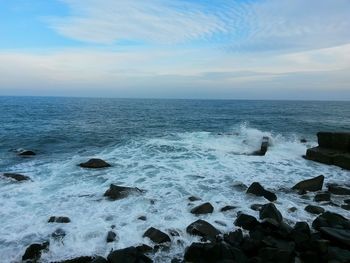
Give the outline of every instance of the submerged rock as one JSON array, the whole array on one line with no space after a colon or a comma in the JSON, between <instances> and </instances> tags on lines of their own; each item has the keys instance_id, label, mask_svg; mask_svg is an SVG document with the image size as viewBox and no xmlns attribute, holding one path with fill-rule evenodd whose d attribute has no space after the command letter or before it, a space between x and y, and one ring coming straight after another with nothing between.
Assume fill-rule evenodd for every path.
<instances>
[{"instance_id":1,"label":"submerged rock","mask_svg":"<svg viewBox=\"0 0 350 263\"><path fill-rule=\"evenodd\" d=\"M169 236L165 233L155 228L151 227L144 233L143 237L147 237L153 241L155 243L160 244L168 242L171 242L171 240Z\"/></svg>"},{"instance_id":2,"label":"submerged rock","mask_svg":"<svg viewBox=\"0 0 350 263\"><path fill-rule=\"evenodd\" d=\"M312 205L309 205L305 207L305 211L306 211L312 214L321 214L325 212L325 209L321 207Z\"/></svg>"},{"instance_id":3,"label":"submerged rock","mask_svg":"<svg viewBox=\"0 0 350 263\"><path fill-rule=\"evenodd\" d=\"M108 243L110 243L116 241L117 234L113 231L109 231L107 234L106 241Z\"/></svg>"},{"instance_id":4,"label":"submerged rock","mask_svg":"<svg viewBox=\"0 0 350 263\"><path fill-rule=\"evenodd\" d=\"M194 235L200 236L206 239L211 240L215 240L217 235L221 234L222 233L209 223L203 220L197 220L189 225L186 229L187 233Z\"/></svg>"},{"instance_id":5,"label":"submerged rock","mask_svg":"<svg viewBox=\"0 0 350 263\"><path fill-rule=\"evenodd\" d=\"M236 209L238 207L228 205L223 207L219 210L222 212L224 212Z\"/></svg>"},{"instance_id":6,"label":"submerged rock","mask_svg":"<svg viewBox=\"0 0 350 263\"><path fill-rule=\"evenodd\" d=\"M4 177L12 179L18 181L25 181L30 180L30 177L20 174L14 173L4 173L3 175Z\"/></svg>"},{"instance_id":7,"label":"submerged rock","mask_svg":"<svg viewBox=\"0 0 350 263\"><path fill-rule=\"evenodd\" d=\"M121 249L113 251L108 255L107 260L108 258L108 263L152 263L153 261L142 253L135 247L129 247L127 248Z\"/></svg>"},{"instance_id":8,"label":"submerged rock","mask_svg":"<svg viewBox=\"0 0 350 263\"><path fill-rule=\"evenodd\" d=\"M109 189L104 193L104 196L107 197L112 200L117 200L125 198L129 195L131 194L138 193L142 193L141 189L129 187L119 186L112 184L111 184Z\"/></svg>"},{"instance_id":9,"label":"submerged rock","mask_svg":"<svg viewBox=\"0 0 350 263\"><path fill-rule=\"evenodd\" d=\"M40 259L42 251L47 250L49 246L49 242L44 242L46 243L38 244L39 243L32 244L28 247L27 248L23 256L22 255L22 260L32 260L35 262Z\"/></svg>"},{"instance_id":10,"label":"submerged rock","mask_svg":"<svg viewBox=\"0 0 350 263\"><path fill-rule=\"evenodd\" d=\"M192 202L201 200L201 198L195 196L191 196L187 199Z\"/></svg>"},{"instance_id":11,"label":"submerged rock","mask_svg":"<svg viewBox=\"0 0 350 263\"><path fill-rule=\"evenodd\" d=\"M192 214L196 214L196 215L200 214L204 214L211 213L213 212L214 208L209 202L202 204L193 208L191 211Z\"/></svg>"},{"instance_id":12,"label":"submerged rock","mask_svg":"<svg viewBox=\"0 0 350 263\"><path fill-rule=\"evenodd\" d=\"M69 223L72 221L67 217L59 217L53 216L49 218L48 223Z\"/></svg>"},{"instance_id":13,"label":"submerged rock","mask_svg":"<svg viewBox=\"0 0 350 263\"><path fill-rule=\"evenodd\" d=\"M66 235L65 231L63 229L59 228L55 230L51 235L52 238L58 240L59 240L63 239Z\"/></svg>"},{"instance_id":14,"label":"submerged rock","mask_svg":"<svg viewBox=\"0 0 350 263\"><path fill-rule=\"evenodd\" d=\"M258 196L262 196L271 202L272 202L277 200L277 196L273 193L264 189L264 187L259 184L261 183L255 182L251 184L247 190L246 193L252 194Z\"/></svg>"},{"instance_id":15,"label":"submerged rock","mask_svg":"<svg viewBox=\"0 0 350 263\"><path fill-rule=\"evenodd\" d=\"M29 150L21 150L18 154L18 155L23 156L33 156L37 154L33 151Z\"/></svg>"},{"instance_id":16,"label":"submerged rock","mask_svg":"<svg viewBox=\"0 0 350 263\"><path fill-rule=\"evenodd\" d=\"M103 160L101 159L93 158L84 163L80 163L79 166L85 168L90 168L94 169L110 167L111 165Z\"/></svg>"},{"instance_id":17,"label":"submerged rock","mask_svg":"<svg viewBox=\"0 0 350 263\"><path fill-rule=\"evenodd\" d=\"M331 185L328 185L328 191L331 193L335 195L350 195L350 188L344 187L337 185L333 184L329 184Z\"/></svg>"},{"instance_id":18,"label":"submerged rock","mask_svg":"<svg viewBox=\"0 0 350 263\"><path fill-rule=\"evenodd\" d=\"M324 180L324 176L322 175L321 175L314 178L302 181L298 183L294 186L291 188L294 190L311 191L315 192L316 191L322 190Z\"/></svg>"}]
</instances>

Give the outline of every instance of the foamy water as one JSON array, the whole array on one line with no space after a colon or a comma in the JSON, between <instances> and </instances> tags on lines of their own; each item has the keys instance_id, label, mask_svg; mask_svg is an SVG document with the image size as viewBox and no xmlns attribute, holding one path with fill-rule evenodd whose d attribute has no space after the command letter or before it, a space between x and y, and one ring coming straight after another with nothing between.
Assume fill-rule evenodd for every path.
<instances>
[{"instance_id":1,"label":"foamy water","mask_svg":"<svg viewBox=\"0 0 350 263\"><path fill-rule=\"evenodd\" d=\"M258 213L250 209L251 204L268 202L263 198L250 196L235 188L235 184L242 183L248 186L253 182L257 181L277 194L278 198L276 205L283 215L287 222L306 221L311 222L315 217L302 209L308 204L313 203L313 193L309 194L310 200L301 199L297 194L284 192L299 181L323 174L326 182L348 183L350 176L349 172L333 166L328 166L304 160L302 156L308 147L316 145L316 141L310 141L306 144L300 143L300 134L283 135L252 128L245 124L239 124L220 134L213 132L174 132L162 137L152 136L130 140L126 143L108 146L94 151L93 155L82 150L74 153L60 154L56 160L53 156L40 155L6 168L10 171L23 173L31 177L31 182L15 183L4 179L0 179L0 216L1 220L0 237L0 262L18 262L29 244L50 239L49 251L42 255L42 262L58 261L84 255L95 255L107 256L111 250L144 243L152 245L150 241L142 236L147 229L152 226L163 231L175 230L180 233L180 237L172 237L171 251L161 251L151 257L158 262L168 262L172 258L177 256L182 257L184 248L199 238L188 235L185 230L188 225L199 218L206 220L223 232L235 229L233 224L238 210L258 217ZM116 201L109 201L102 196L111 183L144 189L146 193ZM80 168L77 164L93 157L99 157L114 165L110 168L99 170L88 170ZM211 215L196 216L190 213L191 207L208 201L216 208ZM259 149L262 136L270 136L271 145L265 157L246 155ZM72 221L68 224L47 224L49 216L68 216ZM106 235L113 224L118 237L117 242L106 244ZM61 228L67 233L61 242L49 237L57 228ZM340 208L332 206L324 206L327 210L348 216L348 212ZM223 213L218 210L227 205L238 206L236 210ZM188 197L193 195L199 197L203 200L190 203ZM287 210L296 206L298 210L292 213ZM137 220L141 216L147 216L147 221Z\"/></svg>"}]
</instances>

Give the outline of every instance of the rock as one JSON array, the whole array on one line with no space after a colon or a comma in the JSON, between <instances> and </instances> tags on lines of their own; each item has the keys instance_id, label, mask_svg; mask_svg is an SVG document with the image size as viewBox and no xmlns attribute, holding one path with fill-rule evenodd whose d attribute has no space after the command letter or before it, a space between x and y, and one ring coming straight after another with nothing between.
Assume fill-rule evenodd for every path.
<instances>
[{"instance_id":1,"label":"rock","mask_svg":"<svg viewBox=\"0 0 350 263\"><path fill-rule=\"evenodd\" d=\"M4 177L12 179L18 181L25 181L30 180L30 177L24 175L13 173L4 173L3 175Z\"/></svg>"},{"instance_id":2,"label":"rock","mask_svg":"<svg viewBox=\"0 0 350 263\"><path fill-rule=\"evenodd\" d=\"M343 203L350 204L350 199L347 199L343 201L345 202Z\"/></svg>"},{"instance_id":3,"label":"rock","mask_svg":"<svg viewBox=\"0 0 350 263\"><path fill-rule=\"evenodd\" d=\"M242 183L237 183L233 185L233 187L236 191L240 191L241 192L246 191L248 187L244 184Z\"/></svg>"},{"instance_id":4,"label":"rock","mask_svg":"<svg viewBox=\"0 0 350 263\"><path fill-rule=\"evenodd\" d=\"M223 207L219 210L222 212L224 212L236 209L236 208L237 207L228 205Z\"/></svg>"},{"instance_id":5,"label":"rock","mask_svg":"<svg viewBox=\"0 0 350 263\"><path fill-rule=\"evenodd\" d=\"M214 222L219 225L222 226L226 227L227 225L225 222L217 220L214 221Z\"/></svg>"},{"instance_id":6,"label":"rock","mask_svg":"<svg viewBox=\"0 0 350 263\"><path fill-rule=\"evenodd\" d=\"M22 260L32 260L35 262L40 259L42 251L47 250L49 246L49 242L44 242L46 243L38 244L39 243L32 244L28 247L27 248L23 256L22 255Z\"/></svg>"},{"instance_id":7,"label":"rock","mask_svg":"<svg viewBox=\"0 0 350 263\"><path fill-rule=\"evenodd\" d=\"M133 247L129 247L122 249L113 251L107 256L108 263L152 263L153 261L138 250L137 248Z\"/></svg>"},{"instance_id":8,"label":"rock","mask_svg":"<svg viewBox=\"0 0 350 263\"><path fill-rule=\"evenodd\" d=\"M222 262L245 262L246 258L242 251L236 248L230 246L223 242L219 243L193 243L186 249L185 253L184 258L186 262L199 262L203 263Z\"/></svg>"},{"instance_id":9,"label":"rock","mask_svg":"<svg viewBox=\"0 0 350 263\"><path fill-rule=\"evenodd\" d=\"M350 204L345 204L347 205L341 205L341 208L345 210L350 210Z\"/></svg>"},{"instance_id":10,"label":"rock","mask_svg":"<svg viewBox=\"0 0 350 263\"><path fill-rule=\"evenodd\" d=\"M59 217L53 216L49 218L48 223L68 223L72 221L67 217Z\"/></svg>"},{"instance_id":11,"label":"rock","mask_svg":"<svg viewBox=\"0 0 350 263\"><path fill-rule=\"evenodd\" d=\"M266 247L259 250L259 257L261 258L262 262L273 262L280 263L278 262L290 263L294 262L293 259L294 259L293 252L292 250L286 250L275 248Z\"/></svg>"},{"instance_id":12,"label":"rock","mask_svg":"<svg viewBox=\"0 0 350 263\"><path fill-rule=\"evenodd\" d=\"M33 151L29 150L23 150L19 152L18 155L23 156L33 156L37 154Z\"/></svg>"},{"instance_id":13,"label":"rock","mask_svg":"<svg viewBox=\"0 0 350 263\"><path fill-rule=\"evenodd\" d=\"M332 200L329 198L331 197L330 193L326 192L321 192L323 193L317 193L314 198L314 201L319 202L328 201Z\"/></svg>"},{"instance_id":14,"label":"rock","mask_svg":"<svg viewBox=\"0 0 350 263\"><path fill-rule=\"evenodd\" d=\"M84 163L80 163L79 166L85 168L93 168L91 169L104 168L112 166L103 160L99 159L93 158L95 159L91 159Z\"/></svg>"},{"instance_id":15,"label":"rock","mask_svg":"<svg viewBox=\"0 0 350 263\"><path fill-rule=\"evenodd\" d=\"M112 200L117 200L125 198L129 195L135 193L142 193L141 189L129 187L119 186L112 184L111 184L109 189L104 193L104 196L107 197Z\"/></svg>"},{"instance_id":16,"label":"rock","mask_svg":"<svg viewBox=\"0 0 350 263\"><path fill-rule=\"evenodd\" d=\"M64 230L60 228L57 228L51 235L52 238L58 240L62 240L65 236L66 234Z\"/></svg>"},{"instance_id":17,"label":"rock","mask_svg":"<svg viewBox=\"0 0 350 263\"><path fill-rule=\"evenodd\" d=\"M234 223L236 226L241 227L244 229L248 230L252 230L253 229L259 224L256 218L250 215L244 214L239 214L237 218Z\"/></svg>"},{"instance_id":18,"label":"rock","mask_svg":"<svg viewBox=\"0 0 350 263\"><path fill-rule=\"evenodd\" d=\"M187 199L192 202L193 202L201 200L200 198L193 196L191 196Z\"/></svg>"},{"instance_id":19,"label":"rock","mask_svg":"<svg viewBox=\"0 0 350 263\"><path fill-rule=\"evenodd\" d=\"M139 219L137 220L146 221L147 219L147 217L145 216L141 216L137 218Z\"/></svg>"},{"instance_id":20,"label":"rock","mask_svg":"<svg viewBox=\"0 0 350 263\"><path fill-rule=\"evenodd\" d=\"M179 232L178 231L173 229L169 229L167 232L172 236L175 237L176 236L180 236Z\"/></svg>"},{"instance_id":21,"label":"rock","mask_svg":"<svg viewBox=\"0 0 350 263\"><path fill-rule=\"evenodd\" d=\"M299 142L303 143L307 143L307 140L304 138L303 138L299 140L301 141Z\"/></svg>"},{"instance_id":22,"label":"rock","mask_svg":"<svg viewBox=\"0 0 350 263\"><path fill-rule=\"evenodd\" d=\"M106 241L108 243L110 243L116 241L117 234L113 231L109 231L107 234Z\"/></svg>"},{"instance_id":23,"label":"rock","mask_svg":"<svg viewBox=\"0 0 350 263\"><path fill-rule=\"evenodd\" d=\"M200 214L204 214L211 213L213 212L214 208L208 201L207 203L205 203L193 208L191 211L192 214L196 214L196 215Z\"/></svg>"},{"instance_id":24,"label":"rock","mask_svg":"<svg viewBox=\"0 0 350 263\"><path fill-rule=\"evenodd\" d=\"M143 254L152 252L153 250L153 248L152 247L145 244L143 244L136 247L136 248L139 252Z\"/></svg>"},{"instance_id":25,"label":"rock","mask_svg":"<svg viewBox=\"0 0 350 263\"><path fill-rule=\"evenodd\" d=\"M344 217L338 214L331 212L325 212L317 217L312 223L312 227L317 230L320 230L321 227L342 228L345 229L350 230L350 221Z\"/></svg>"},{"instance_id":26,"label":"rock","mask_svg":"<svg viewBox=\"0 0 350 263\"><path fill-rule=\"evenodd\" d=\"M333 149L350 152L350 133L342 132L319 132L318 134L317 132L318 142L319 146L322 147L326 148Z\"/></svg>"},{"instance_id":27,"label":"rock","mask_svg":"<svg viewBox=\"0 0 350 263\"><path fill-rule=\"evenodd\" d=\"M350 249L350 230L342 229L327 227L320 227L320 231L324 236L332 241L337 242L335 243L341 244L345 246L349 249Z\"/></svg>"},{"instance_id":28,"label":"rock","mask_svg":"<svg viewBox=\"0 0 350 263\"><path fill-rule=\"evenodd\" d=\"M161 231L155 228L151 227L144 233L143 237L147 237L153 241L155 243L159 244L167 242L171 242L170 238L168 235Z\"/></svg>"},{"instance_id":29,"label":"rock","mask_svg":"<svg viewBox=\"0 0 350 263\"><path fill-rule=\"evenodd\" d=\"M249 207L253 210L256 211L260 211L263 205L264 204L253 204Z\"/></svg>"},{"instance_id":30,"label":"rock","mask_svg":"<svg viewBox=\"0 0 350 263\"><path fill-rule=\"evenodd\" d=\"M344 154L339 154L335 155L334 159L334 163L333 164L344 169L350 170L350 154L348 153L342 153Z\"/></svg>"},{"instance_id":31,"label":"rock","mask_svg":"<svg viewBox=\"0 0 350 263\"><path fill-rule=\"evenodd\" d=\"M312 214L321 214L325 212L325 209L321 207L312 205L308 205L305 207L305 211L306 211Z\"/></svg>"},{"instance_id":32,"label":"rock","mask_svg":"<svg viewBox=\"0 0 350 263\"><path fill-rule=\"evenodd\" d=\"M273 193L264 189L258 182L255 182L251 184L247 190L246 193L252 194L258 196L262 196L271 202L275 201L277 200L277 196Z\"/></svg>"},{"instance_id":33,"label":"rock","mask_svg":"<svg viewBox=\"0 0 350 263\"><path fill-rule=\"evenodd\" d=\"M271 203L263 205L259 213L259 218L263 220L264 219L269 218L274 220L279 223L282 222L283 218L281 214L278 210L273 203Z\"/></svg>"},{"instance_id":34,"label":"rock","mask_svg":"<svg viewBox=\"0 0 350 263\"><path fill-rule=\"evenodd\" d=\"M224 241L231 245L236 247L240 246L240 245L243 241L243 234L241 229L237 229L237 230L233 232L229 232L229 233L224 235Z\"/></svg>"},{"instance_id":35,"label":"rock","mask_svg":"<svg viewBox=\"0 0 350 263\"><path fill-rule=\"evenodd\" d=\"M74 258L58 262L61 263L93 263L95 259L94 257L88 256L83 256L75 258ZM97 263L104 263L107 261L97 261Z\"/></svg>"},{"instance_id":36,"label":"rock","mask_svg":"<svg viewBox=\"0 0 350 263\"><path fill-rule=\"evenodd\" d=\"M265 155L268 149L269 143L269 137L265 136L262 139L262 141L260 150L256 151L253 153L252 154L252 155L263 156Z\"/></svg>"},{"instance_id":37,"label":"rock","mask_svg":"<svg viewBox=\"0 0 350 263\"><path fill-rule=\"evenodd\" d=\"M350 188L338 186L338 185L331 184L329 185L328 186L328 191L331 193L335 195L350 195Z\"/></svg>"},{"instance_id":38,"label":"rock","mask_svg":"<svg viewBox=\"0 0 350 263\"><path fill-rule=\"evenodd\" d=\"M104 258L99 256L97 257L90 262L91 263L108 263L108 261Z\"/></svg>"},{"instance_id":39,"label":"rock","mask_svg":"<svg viewBox=\"0 0 350 263\"><path fill-rule=\"evenodd\" d=\"M342 248L334 247L330 246L328 249L328 262L339 263L349 263L350 261L350 250L340 249Z\"/></svg>"},{"instance_id":40,"label":"rock","mask_svg":"<svg viewBox=\"0 0 350 263\"><path fill-rule=\"evenodd\" d=\"M297 208L295 207L290 207L289 209L288 207L288 212L294 213L293 212L297 211Z\"/></svg>"},{"instance_id":41,"label":"rock","mask_svg":"<svg viewBox=\"0 0 350 263\"><path fill-rule=\"evenodd\" d=\"M209 223L203 220L197 220L189 225L186 229L187 233L194 235L200 236L206 239L211 240L215 240L217 235L221 234L219 230L218 230L213 226Z\"/></svg>"},{"instance_id":42,"label":"rock","mask_svg":"<svg viewBox=\"0 0 350 263\"><path fill-rule=\"evenodd\" d=\"M324 180L324 176L322 175L321 175L314 178L302 181L298 183L294 186L291 188L294 190L314 191L317 191L322 190Z\"/></svg>"}]
</instances>

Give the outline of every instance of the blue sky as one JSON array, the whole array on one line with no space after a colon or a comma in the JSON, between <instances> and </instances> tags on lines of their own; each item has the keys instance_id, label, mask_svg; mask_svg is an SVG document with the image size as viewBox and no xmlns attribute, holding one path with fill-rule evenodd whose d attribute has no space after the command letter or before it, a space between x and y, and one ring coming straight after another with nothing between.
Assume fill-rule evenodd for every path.
<instances>
[{"instance_id":1,"label":"blue sky","mask_svg":"<svg viewBox=\"0 0 350 263\"><path fill-rule=\"evenodd\" d=\"M0 95L22 95L126 97L177 98L284 99L335 99L350 100L350 0L292 0L146 0L0 0Z\"/></svg>"}]
</instances>

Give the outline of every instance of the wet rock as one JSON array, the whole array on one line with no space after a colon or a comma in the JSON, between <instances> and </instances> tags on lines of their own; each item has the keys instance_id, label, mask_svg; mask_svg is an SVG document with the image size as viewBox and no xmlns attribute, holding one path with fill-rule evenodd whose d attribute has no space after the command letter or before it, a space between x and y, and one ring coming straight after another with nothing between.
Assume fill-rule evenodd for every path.
<instances>
[{"instance_id":1,"label":"wet rock","mask_svg":"<svg viewBox=\"0 0 350 263\"><path fill-rule=\"evenodd\" d=\"M321 214L325 212L325 209L321 207L312 205L308 205L305 207L305 211L306 211L312 214Z\"/></svg>"},{"instance_id":2,"label":"wet rock","mask_svg":"<svg viewBox=\"0 0 350 263\"><path fill-rule=\"evenodd\" d=\"M53 216L49 218L48 223L69 223L72 221L67 217L59 217Z\"/></svg>"},{"instance_id":3,"label":"wet rock","mask_svg":"<svg viewBox=\"0 0 350 263\"><path fill-rule=\"evenodd\" d=\"M331 184L329 185L328 186L328 191L333 194L336 195L350 195L350 188L340 186L332 184Z\"/></svg>"},{"instance_id":4,"label":"wet rock","mask_svg":"<svg viewBox=\"0 0 350 263\"><path fill-rule=\"evenodd\" d=\"M117 200L125 198L129 195L131 194L138 193L142 193L141 189L129 187L119 186L112 184L111 184L109 189L104 193L104 196L107 197L112 200Z\"/></svg>"},{"instance_id":5,"label":"wet rock","mask_svg":"<svg viewBox=\"0 0 350 263\"><path fill-rule=\"evenodd\" d=\"M237 229L237 230L233 232L229 232L229 233L224 235L224 241L231 245L236 247L241 245L240 244L243 242L243 234L241 229Z\"/></svg>"},{"instance_id":6,"label":"wet rock","mask_svg":"<svg viewBox=\"0 0 350 263\"><path fill-rule=\"evenodd\" d=\"M314 178L302 181L298 183L294 186L291 188L294 190L314 191L318 191L322 189L324 180L324 176L322 175L321 175Z\"/></svg>"},{"instance_id":7,"label":"wet rock","mask_svg":"<svg viewBox=\"0 0 350 263\"><path fill-rule=\"evenodd\" d=\"M23 175L15 173L4 173L3 175L4 177L12 179L18 181L25 181L30 180L30 177Z\"/></svg>"},{"instance_id":8,"label":"wet rock","mask_svg":"<svg viewBox=\"0 0 350 263\"><path fill-rule=\"evenodd\" d=\"M273 262L280 263L278 262L290 263L294 262L293 250L286 250L275 248L266 247L259 250L259 257L261 258L262 262Z\"/></svg>"},{"instance_id":9,"label":"wet rock","mask_svg":"<svg viewBox=\"0 0 350 263\"><path fill-rule=\"evenodd\" d=\"M307 143L307 140L304 138L303 138L299 140L301 141L299 142L303 143Z\"/></svg>"},{"instance_id":10,"label":"wet rock","mask_svg":"<svg viewBox=\"0 0 350 263\"><path fill-rule=\"evenodd\" d=\"M256 211L260 211L263 205L264 204L253 204L249 207L253 210Z\"/></svg>"},{"instance_id":11,"label":"wet rock","mask_svg":"<svg viewBox=\"0 0 350 263\"><path fill-rule=\"evenodd\" d=\"M331 200L331 196L330 193L326 192L321 192L323 193L317 193L314 198L314 201L318 202L329 201Z\"/></svg>"},{"instance_id":12,"label":"wet rock","mask_svg":"<svg viewBox=\"0 0 350 263\"><path fill-rule=\"evenodd\" d=\"M279 223L282 222L283 218L281 214L278 209L277 209L273 203L271 203L263 205L259 213L259 218L263 220L264 219L269 218L274 220Z\"/></svg>"},{"instance_id":13,"label":"wet rock","mask_svg":"<svg viewBox=\"0 0 350 263\"><path fill-rule=\"evenodd\" d=\"M152 247L145 244L143 244L136 247L136 248L139 252L143 254L152 252L153 250L153 248Z\"/></svg>"},{"instance_id":14,"label":"wet rock","mask_svg":"<svg viewBox=\"0 0 350 263\"><path fill-rule=\"evenodd\" d=\"M237 183L233 185L233 187L236 191L240 191L241 192L246 191L248 187L244 184L242 183Z\"/></svg>"},{"instance_id":15,"label":"wet rock","mask_svg":"<svg viewBox=\"0 0 350 263\"><path fill-rule=\"evenodd\" d=\"M218 230L213 226L209 223L203 220L197 220L189 225L186 229L186 232L192 235L197 235L209 240L215 240L217 235L221 234L219 230Z\"/></svg>"},{"instance_id":16,"label":"wet rock","mask_svg":"<svg viewBox=\"0 0 350 263\"><path fill-rule=\"evenodd\" d=\"M208 201L207 203L205 203L193 208L191 211L192 214L196 214L196 215L200 214L204 214L211 213L213 212L214 208Z\"/></svg>"},{"instance_id":17,"label":"wet rock","mask_svg":"<svg viewBox=\"0 0 350 263\"><path fill-rule=\"evenodd\" d=\"M350 250L346 249L342 249L337 247L333 247L331 245L328 249L328 262L341 263L349 263L350 261Z\"/></svg>"},{"instance_id":18,"label":"wet rock","mask_svg":"<svg viewBox=\"0 0 350 263\"><path fill-rule=\"evenodd\" d=\"M80 163L79 166L85 168L97 169L102 168L110 167L111 165L103 160L101 159L93 158L84 163Z\"/></svg>"},{"instance_id":19,"label":"wet rock","mask_svg":"<svg viewBox=\"0 0 350 263\"><path fill-rule=\"evenodd\" d=\"M201 199L195 196L191 196L187 199L192 202L193 202L201 200Z\"/></svg>"},{"instance_id":20,"label":"wet rock","mask_svg":"<svg viewBox=\"0 0 350 263\"><path fill-rule=\"evenodd\" d=\"M345 229L350 230L350 221L344 217L338 214L331 212L326 212L320 215L313 221L312 226L314 229L318 230L322 227L341 228Z\"/></svg>"},{"instance_id":21,"label":"wet rock","mask_svg":"<svg viewBox=\"0 0 350 263\"><path fill-rule=\"evenodd\" d=\"M137 220L146 221L147 219L147 217L145 216L141 216L137 218L139 219Z\"/></svg>"},{"instance_id":22,"label":"wet rock","mask_svg":"<svg viewBox=\"0 0 350 263\"><path fill-rule=\"evenodd\" d=\"M97 257L90 262L92 263L108 263L108 261L104 258L99 256Z\"/></svg>"},{"instance_id":23,"label":"wet rock","mask_svg":"<svg viewBox=\"0 0 350 263\"><path fill-rule=\"evenodd\" d=\"M22 260L31 260L36 261L40 259L42 252L43 251L47 250L49 246L49 242L44 242L46 243L38 244L39 243L32 244L28 247L27 248L23 256L22 255Z\"/></svg>"},{"instance_id":24,"label":"wet rock","mask_svg":"<svg viewBox=\"0 0 350 263\"><path fill-rule=\"evenodd\" d=\"M309 226L308 223L304 222L297 222L294 227L292 231L291 237L292 237L296 245L299 249L303 249L307 246L308 246L310 238L311 238L311 231Z\"/></svg>"},{"instance_id":25,"label":"wet rock","mask_svg":"<svg viewBox=\"0 0 350 263\"><path fill-rule=\"evenodd\" d=\"M350 199L347 199L343 201L345 202L343 203L350 204Z\"/></svg>"},{"instance_id":26,"label":"wet rock","mask_svg":"<svg viewBox=\"0 0 350 263\"><path fill-rule=\"evenodd\" d=\"M153 261L138 250L137 248L133 247L129 247L122 249L113 251L107 256L108 263L152 263Z\"/></svg>"},{"instance_id":27,"label":"wet rock","mask_svg":"<svg viewBox=\"0 0 350 263\"><path fill-rule=\"evenodd\" d=\"M350 204L344 204L346 205L341 205L341 208L345 210L350 210Z\"/></svg>"},{"instance_id":28,"label":"wet rock","mask_svg":"<svg viewBox=\"0 0 350 263\"><path fill-rule=\"evenodd\" d=\"M65 231L63 229L59 228L57 228L51 235L52 238L58 240L59 240L63 239L66 235Z\"/></svg>"},{"instance_id":29,"label":"wet rock","mask_svg":"<svg viewBox=\"0 0 350 263\"><path fill-rule=\"evenodd\" d=\"M262 141L261 145L260 150L256 151L253 153L251 154L253 155L260 156L264 156L266 153L268 149L269 143L269 137L265 136L262 139Z\"/></svg>"},{"instance_id":30,"label":"wet rock","mask_svg":"<svg viewBox=\"0 0 350 263\"><path fill-rule=\"evenodd\" d=\"M236 209L238 207L228 205L223 207L219 210L222 212L224 212Z\"/></svg>"},{"instance_id":31,"label":"wet rock","mask_svg":"<svg viewBox=\"0 0 350 263\"><path fill-rule=\"evenodd\" d=\"M290 207L292 208L288 208L288 212L294 213L293 212L297 211L297 208L295 207Z\"/></svg>"},{"instance_id":32,"label":"wet rock","mask_svg":"<svg viewBox=\"0 0 350 263\"><path fill-rule=\"evenodd\" d=\"M337 244L341 244L350 249L350 230L344 229L335 228L329 227L320 227L319 231L328 239L337 243Z\"/></svg>"},{"instance_id":33,"label":"wet rock","mask_svg":"<svg viewBox=\"0 0 350 263\"><path fill-rule=\"evenodd\" d=\"M21 150L18 154L18 155L23 156L33 156L37 154L33 151L29 150Z\"/></svg>"},{"instance_id":34,"label":"wet rock","mask_svg":"<svg viewBox=\"0 0 350 263\"><path fill-rule=\"evenodd\" d=\"M93 263L97 263L95 262L94 262L95 258L90 256L83 256L75 258L74 258L58 262L61 263ZM103 263L106 261L98 261L96 262L98 263Z\"/></svg>"},{"instance_id":35,"label":"wet rock","mask_svg":"<svg viewBox=\"0 0 350 263\"><path fill-rule=\"evenodd\" d=\"M214 221L214 222L219 225L221 226L225 226L224 227L228 225L224 222L217 220Z\"/></svg>"},{"instance_id":36,"label":"wet rock","mask_svg":"<svg viewBox=\"0 0 350 263\"><path fill-rule=\"evenodd\" d=\"M107 234L106 241L108 243L110 243L116 241L117 234L113 231L109 231Z\"/></svg>"},{"instance_id":37,"label":"wet rock","mask_svg":"<svg viewBox=\"0 0 350 263\"><path fill-rule=\"evenodd\" d=\"M251 184L247 190L246 193L252 194L258 196L262 196L271 202L275 201L277 200L277 196L273 193L264 189L258 182L255 182Z\"/></svg>"},{"instance_id":38,"label":"wet rock","mask_svg":"<svg viewBox=\"0 0 350 263\"><path fill-rule=\"evenodd\" d=\"M169 229L168 232L171 236L175 237L176 236L180 236L179 232L178 231L173 229Z\"/></svg>"},{"instance_id":39,"label":"wet rock","mask_svg":"<svg viewBox=\"0 0 350 263\"><path fill-rule=\"evenodd\" d=\"M151 227L144 233L143 237L147 237L153 241L155 243L159 244L167 242L171 242L170 237L165 233L155 228Z\"/></svg>"},{"instance_id":40,"label":"wet rock","mask_svg":"<svg viewBox=\"0 0 350 263\"><path fill-rule=\"evenodd\" d=\"M256 218L250 215L244 214L239 214L237 218L234 223L236 226L241 227L244 229L249 230L253 229L259 224Z\"/></svg>"}]
</instances>

